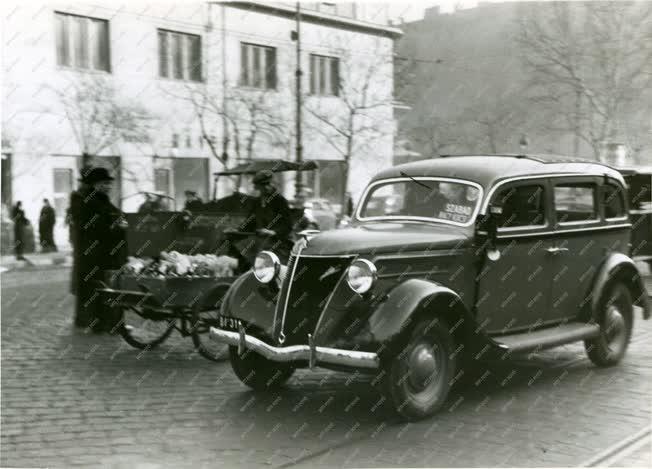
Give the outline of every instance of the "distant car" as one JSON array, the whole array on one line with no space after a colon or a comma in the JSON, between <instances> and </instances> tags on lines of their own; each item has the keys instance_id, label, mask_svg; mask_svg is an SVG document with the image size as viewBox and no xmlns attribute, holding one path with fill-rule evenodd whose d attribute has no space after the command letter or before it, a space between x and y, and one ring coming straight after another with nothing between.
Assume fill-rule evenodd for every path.
<instances>
[{"instance_id":1,"label":"distant car","mask_svg":"<svg viewBox=\"0 0 652 469\"><path fill-rule=\"evenodd\" d=\"M312 198L306 200L304 204L304 215L313 220L322 232L336 228L336 221L337 217L333 209L329 200L321 198Z\"/></svg>"},{"instance_id":2,"label":"distant car","mask_svg":"<svg viewBox=\"0 0 652 469\"><path fill-rule=\"evenodd\" d=\"M640 167L618 168L625 180L628 190L629 213L632 224L631 249L631 253L634 259L638 261L646 261L652 269L652 167Z\"/></svg>"},{"instance_id":3,"label":"distant car","mask_svg":"<svg viewBox=\"0 0 652 469\"><path fill-rule=\"evenodd\" d=\"M322 367L373 375L392 407L406 419L419 419L432 414L444 406L452 384L481 357L503 359L515 354L583 341L589 359L598 366L616 365L625 355L632 333L636 305L646 320L650 317L650 303L639 271L628 253L631 233L623 175L608 166L561 157L508 155L447 157L401 165L378 173L365 190L349 227L316 234L306 234L296 242L286 266L273 251L260 251L252 269L237 279L225 295L220 309L221 326L209 329L212 340L229 345L231 365L236 375L247 385L260 391L284 384L297 368Z\"/></svg>"}]
</instances>

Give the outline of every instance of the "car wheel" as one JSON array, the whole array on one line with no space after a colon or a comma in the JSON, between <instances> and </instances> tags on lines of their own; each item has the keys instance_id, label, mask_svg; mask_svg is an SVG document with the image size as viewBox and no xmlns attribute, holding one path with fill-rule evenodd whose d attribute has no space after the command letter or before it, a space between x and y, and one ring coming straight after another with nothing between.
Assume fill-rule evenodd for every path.
<instances>
[{"instance_id":1,"label":"car wheel","mask_svg":"<svg viewBox=\"0 0 652 469\"><path fill-rule=\"evenodd\" d=\"M238 347L230 345L229 350L230 361L234 372L241 382L253 389L259 391L271 390L283 386L296 370L292 367L284 363L280 363L269 360L257 353L247 349L241 356L238 352Z\"/></svg>"},{"instance_id":2,"label":"car wheel","mask_svg":"<svg viewBox=\"0 0 652 469\"><path fill-rule=\"evenodd\" d=\"M631 336L633 324L633 303L631 294L626 285L621 282L615 282L606 289L599 303L597 320L600 326L600 335L594 339L584 341L587 354L591 361L598 366L605 367L617 364L625 355Z\"/></svg>"},{"instance_id":3,"label":"car wheel","mask_svg":"<svg viewBox=\"0 0 652 469\"><path fill-rule=\"evenodd\" d=\"M441 321L424 320L418 322L413 328L403 347L399 347L399 352L385 364L385 390L386 396L399 414L409 420L418 420L434 414L442 407L448 395L451 385L451 381L455 373L457 360L454 353L454 341L445 322Z\"/></svg>"}]
</instances>

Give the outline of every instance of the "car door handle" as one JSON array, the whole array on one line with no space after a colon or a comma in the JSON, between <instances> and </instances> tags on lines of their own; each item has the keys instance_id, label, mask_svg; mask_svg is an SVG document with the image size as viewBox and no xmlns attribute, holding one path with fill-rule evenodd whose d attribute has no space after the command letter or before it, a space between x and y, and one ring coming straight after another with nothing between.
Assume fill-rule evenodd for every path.
<instances>
[{"instance_id":1,"label":"car door handle","mask_svg":"<svg viewBox=\"0 0 652 469\"><path fill-rule=\"evenodd\" d=\"M556 254L562 252L567 252L568 250L568 248L562 247L550 247L545 250L549 253L554 254Z\"/></svg>"}]
</instances>

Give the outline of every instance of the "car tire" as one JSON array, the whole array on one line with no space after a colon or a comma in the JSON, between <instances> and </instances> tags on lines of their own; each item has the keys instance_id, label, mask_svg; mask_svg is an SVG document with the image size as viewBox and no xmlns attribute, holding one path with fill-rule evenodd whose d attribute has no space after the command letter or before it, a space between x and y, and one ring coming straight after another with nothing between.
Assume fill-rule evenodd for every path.
<instances>
[{"instance_id":1,"label":"car tire","mask_svg":"<svg viewBox=\"0 0 652 469\"><path fill-rule=\"evenodd\" d=\"M441 320L423 320L416 323L402 345L397 348L397 353L384 364L384 387L385 395L399 415L408 420L419 420L436 413L444 404L451 387L451 382L456 372L457 362L453 338L446 323Z\"/></svg>"},{"instance_id":2,"label":"car tire","mask_svg":"<svg viewBox=\"0 0 652 469\"><path fill-rule=\"evenodd\" d=\"M631 292L624 283L617 281L606 287L599 302L596 320L600 326L600 336L584 342L586 351L589 358L595 365L602 367L612 366L618 363L625 355L631 336L633 325L633 304Z\"/></svg>"},{"instance_id":3,"label":"car tire","mask_svg":"<svg viewBox=\"0 0 652 469\"><path fill-rule=\"evenodd\" d=\"M264 391L276 389L285 384L295 371L293 367L287 364L272 361L251 350L246 350L241 356L238 352L238 347L234 346L229 346L229 356L233 371L242 383L257 391Z\"/></svg>"}]
</instances>

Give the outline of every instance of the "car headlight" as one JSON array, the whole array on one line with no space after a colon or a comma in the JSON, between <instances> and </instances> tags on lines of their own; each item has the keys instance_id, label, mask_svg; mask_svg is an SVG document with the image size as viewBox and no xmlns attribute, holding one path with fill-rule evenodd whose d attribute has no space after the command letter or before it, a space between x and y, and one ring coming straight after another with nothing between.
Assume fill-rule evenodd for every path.
<instances>
[{"instance_id":1,"label":"car headlight","mask_svg":"<svg viewBox=\"0 0 652 469\"><path fill-rule=\"evenodd\" d=\"M254 275L259 282L266 284L272 281L276 277L280 270L281 264L277 255L270 251L262 251L256 256L253 269Z\"/></svg>"},{"instance_id":2,"label":"car headlight","mask_svg":"<svg viewBox=\"0 0 652 469\"><path fill-rule=\"evenodd\" d=\"M371 289L377 278L377 269L373 263L365 259L359 259L354 261L348 269L347 278L347 283L352 290L359 294L365 293Z\"/></svg>"}]
</instances>

